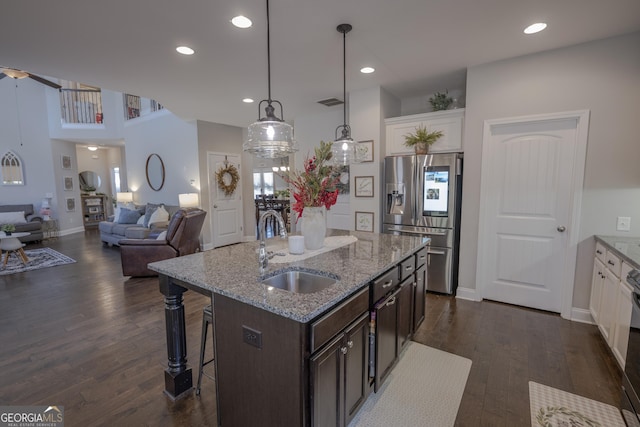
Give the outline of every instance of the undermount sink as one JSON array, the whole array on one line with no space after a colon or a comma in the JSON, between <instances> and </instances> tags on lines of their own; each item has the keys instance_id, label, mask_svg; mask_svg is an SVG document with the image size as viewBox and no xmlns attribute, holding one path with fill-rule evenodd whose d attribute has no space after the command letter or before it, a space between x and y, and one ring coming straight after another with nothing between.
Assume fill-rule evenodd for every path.
<instances>
[{"instance_id":1,"label":"undermount sink","mask_svg":"<svg viewBox=\"0 0 640 427\"><path fill-rule=\"evenodd\" d=\"M314 293L322 290L336 283L336 279L309 272L296 270L286 271L262 280L261 283L268 286L296 293Z\"/></svg>"}]
</instances>

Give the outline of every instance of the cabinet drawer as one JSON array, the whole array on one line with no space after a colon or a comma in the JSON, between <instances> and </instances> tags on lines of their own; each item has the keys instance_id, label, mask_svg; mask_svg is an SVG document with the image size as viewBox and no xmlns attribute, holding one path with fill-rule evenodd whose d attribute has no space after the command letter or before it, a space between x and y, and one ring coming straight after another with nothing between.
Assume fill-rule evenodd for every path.
<instances>
[{"instance_id":1,"label":"cabinet drawer","mask_svg":"<svg viewBox=\"0 0 640 427\"><path fill-rule=\"evenodd\" d=\"M426 263L426 259L428 254L428 250L426 246L417 252L415 257L416 259L416 267L415 265L416 270L418 269Z\"/></svg>"},{"instance_id":2,"label":"cabinet drawer","mask_svg":"<svg viewBox=\"0 0 640 427\"><path fill-rule=\"evenodd\" d=\"M387 293L395 288L399 282L398 269L396 266L373 281L371 287L372 287L373 301L374 303L387 294Z\"/></svg>"},{"instance_id":3,"label":"cabinet drawer","mask_svg":"<svg viewBox=\"0 0 640 427\"><path fill-rule=\"evenodd\" d=\"M606 252L607 252L604 246L604 245L599 242L596 242L596 245L595 256L599 259L604 263L606 262Z\"/></svg>"},{"instance_id":4,"label":"cabinet drawer","mask_svg":"<svg viewBox=\"0 0 640 427\"><path fill-rule=\"evenodd\" d=\"M359 316L368 311L369 307L369 287L365 288L318 320L311 324L311 347L310 352L313 353L322 346Z\"/></svg>"},{"instance_id":5,"label":"cabinet drawer","mask_svg":"<svg viewBox=\"0 0 640 427\"><path fill-rule=\"evenodd\" d=\"M415 258L416 257L412 256L403 261L400 265L400 273L399 271L400 277L400 282L402 282L413 274L416 268Z\"/></svg>"},{"instance_id":6,"label":"cabinet drawer","mask_svg":"<svg viewBox=\"0 0 640 427\"><path fill-rule=\"evenodd\" d=\"M619 258L616 255L609 251L607 251L606 256L606 260L605 264L606 268L610 270L616 277L620 278L621 267L621 263Z\"/></svg>"}]
</instances>

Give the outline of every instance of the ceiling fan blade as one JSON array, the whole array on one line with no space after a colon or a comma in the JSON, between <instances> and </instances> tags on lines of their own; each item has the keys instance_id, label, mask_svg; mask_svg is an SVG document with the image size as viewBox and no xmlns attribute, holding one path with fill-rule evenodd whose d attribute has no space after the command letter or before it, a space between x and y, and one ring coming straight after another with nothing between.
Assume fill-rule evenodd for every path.
<instances>
[{"instance_id":1,"label":"ceiling fan blade","mask_svg":"<svg viewBox=\"0 0 640 427\"><path fill-rule=\"evenodd\" d=\"M49 86L55 89L61 89L62 86L58 84L52 82L48 80L33 74L29 73L28 77L48 86Z\"/></svg>"}]
</instances>

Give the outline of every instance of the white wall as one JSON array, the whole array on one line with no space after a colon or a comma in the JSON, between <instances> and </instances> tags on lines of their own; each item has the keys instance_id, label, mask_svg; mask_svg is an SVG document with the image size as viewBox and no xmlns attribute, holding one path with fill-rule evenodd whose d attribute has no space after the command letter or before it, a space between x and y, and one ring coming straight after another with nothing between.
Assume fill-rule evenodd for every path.
<instances>
[{"instance_id":1,"label":"white wall","mask_svg":"<svg viewBox=\"0 0 640 427\"><path fill-rule=\"evenodd\" d=\"M464 172L459 286L475 289L476 269L482 133L484 120L533 114L584 109L591 111L578 252L573 307L588 308L594 245L592 234L640 236L640 118L640 32L630 35L603 40L473 67L468 70L465 128L465 168ZM616 216L632 216L632 230L629 234L615 231Z\"/></svg>"},{"instance_id":2,"label":"white wall","mask_svg":"<svg viewBox=\"0 0 640 427\"><path fill-rule=\"evenodd\" d=\"M200 189L200 183L197 130L195 122L186 122L173 115L167 110L162 110L149 116L128 121L124 128L125 151L126 157L128 189L134 192L134 202L140 204L149 203L163 203L171 205L178 205L178 193L194 192L189 180L194 180L195 188ZM148 184L145 170L147 158L154 153L159 155L164 164L165 174L165 180L164 185L160 191L154 191Z\"/></svg>"}]
</instances>

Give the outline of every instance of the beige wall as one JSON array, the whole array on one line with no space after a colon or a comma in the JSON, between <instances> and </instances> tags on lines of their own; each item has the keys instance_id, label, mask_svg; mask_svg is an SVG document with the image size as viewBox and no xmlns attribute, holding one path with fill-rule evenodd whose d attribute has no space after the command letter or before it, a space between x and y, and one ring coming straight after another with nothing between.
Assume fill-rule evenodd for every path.
<instances>
[{"instance_id":1,"label":"beige wall","mask_svg":"<svg viewBox=\"0 0 640 427\"><path fill-rule=\"evenodd\" d=\"M591 111L580 229L573 307L586 309L588 305L594 244L591 236L595 234L640 236L640 93L640 32L630 35L603 40L473 67L468 70L465 127L465 162L461 235L461 249L459 286L475 289L482 143L483 120L534 114L586 109ZM623 233L615 230L617 216L632 216L631 232Z\"/></svg>"}]
</instances>

